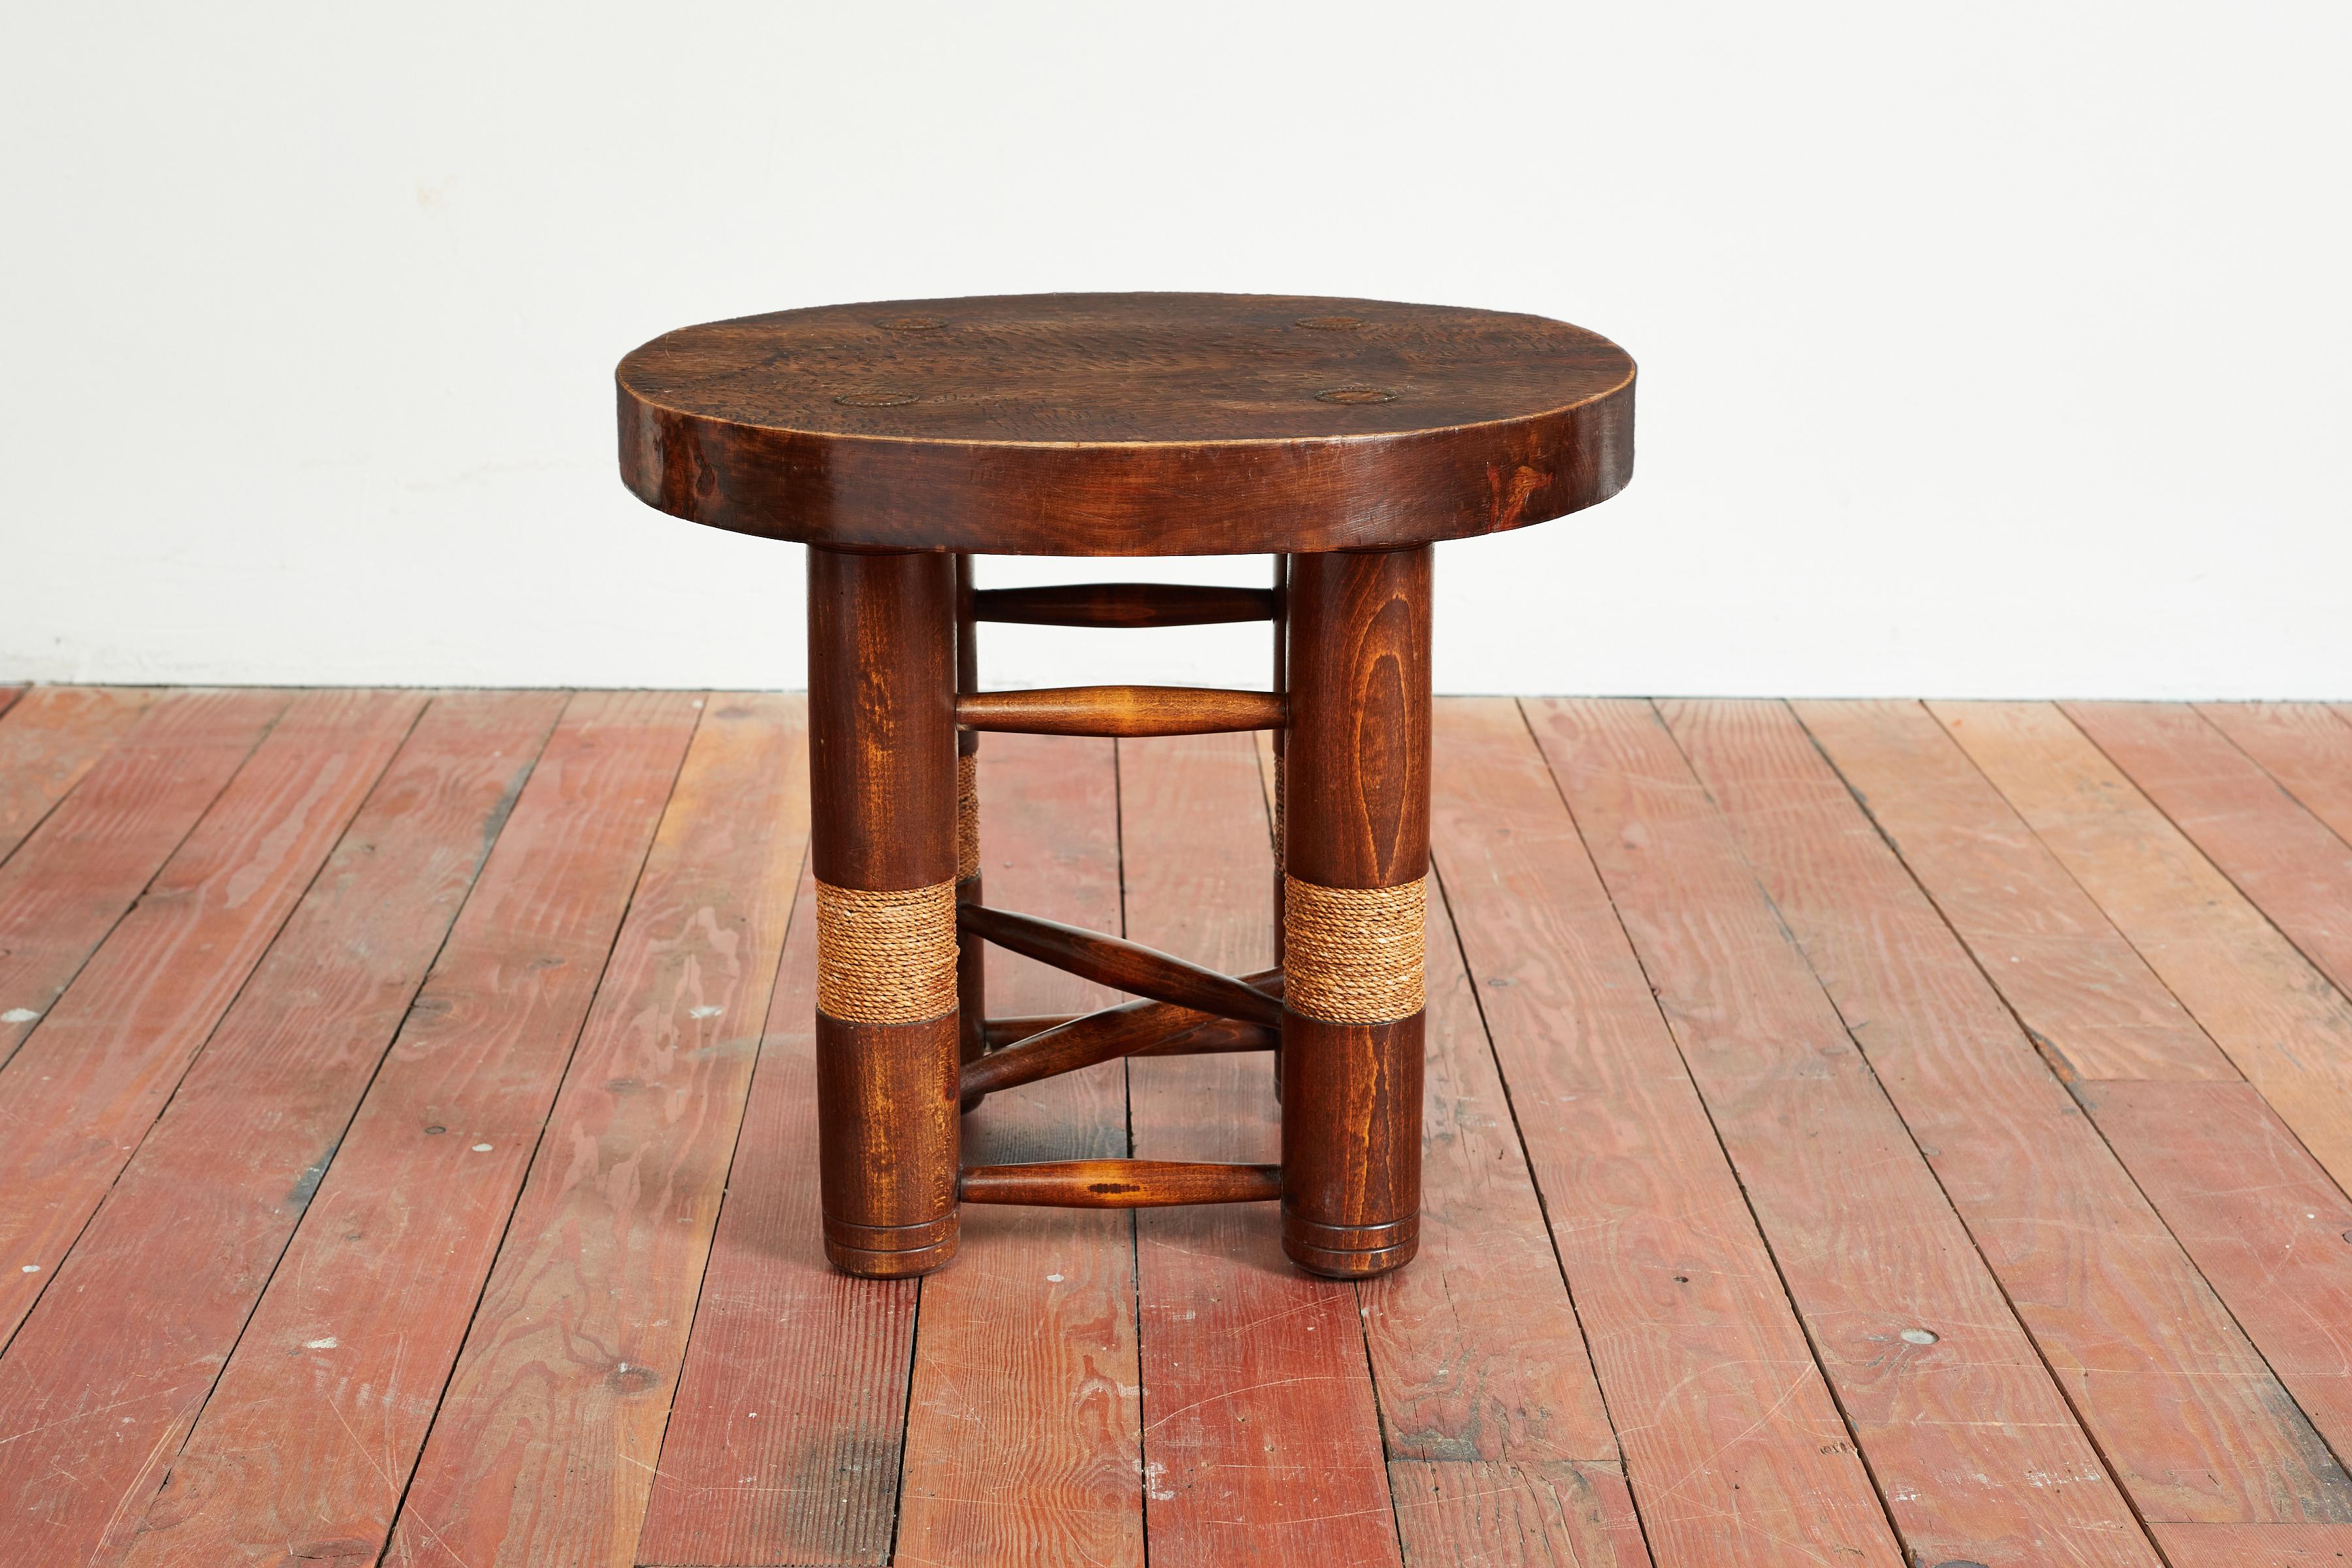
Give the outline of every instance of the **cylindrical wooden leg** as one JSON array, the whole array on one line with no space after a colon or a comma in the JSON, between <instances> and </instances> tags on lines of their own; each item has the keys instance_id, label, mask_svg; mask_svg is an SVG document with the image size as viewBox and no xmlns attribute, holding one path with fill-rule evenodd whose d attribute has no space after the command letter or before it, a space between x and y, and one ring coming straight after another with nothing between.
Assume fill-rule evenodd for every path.
<instances>
[{"instance_id":1,"label":"cylindrical wooden leg","mask_svg":"<svg viewBox=\"0 0 2352 1568\"><path fill-rule=\"evenodd\" d=\"M979 732L961 726L956 731L958 778L957 823L957 902L976 905L984 903L980 859L976 756ZM985 942L975 934L959 935L957 974L961 1059L966 1066L985 1053ZM978 691L978 656L975 629L971 558L969 554L955 555L956 689L961 695ZM968 1112L981 1102L972 1099L962 1105Z\"/></svg>"},{"instance_id":2,"label":"cylindrical wooden leg","mask_svg":"<svg viewBox=\"0 0 2352 1568\"><path fill-rule=\"evenodd\" d=\"M1275 760L1273 909L1273 956L1275 967L1280 968L1284 960L1285 930L1283 852L1286 730L1276 728L1270 738ZM1286 694L1288 690L1287 605L1288 556L1278 553L1273 556L1273 583L1275 611L1272 625L1272 691ZM1275 1090L1277 1104L1282 1098L1280 1043L1274 1050Z\"/></svg>"},{"instance_id":3,"label":"cylindrical wooden leg","mask_svg":"<svg viewBox=\"0 0 2352 1568\"><path fill-rule=\"evenodd\" d=\"M1423 883L1427 873L1430 745L1431 548L1291 556L1286 588L1290 725L1285 748L1283 1148L1283 1242L1288 1257L1315 1273L1344 1278L1379 1274L1409 1261L1418 1246L1423 1026Z\"/></svg>"},{"instance_id":4,"label":"cylindrical wooden leg","mask_svg":"<svg viewBox=\"0 0 2352 1568\"><path fill-rule=\"evenodd\" d=\"M959 1053L954 909L957 860L953 561L941 553L845 552L809 549L810 715L814 868L819 924L817 1076L821 1182L826 1256L845 1272L876 1279L926 1273L948 1262L958 1245Z\"/></svg>"}]
</instances>

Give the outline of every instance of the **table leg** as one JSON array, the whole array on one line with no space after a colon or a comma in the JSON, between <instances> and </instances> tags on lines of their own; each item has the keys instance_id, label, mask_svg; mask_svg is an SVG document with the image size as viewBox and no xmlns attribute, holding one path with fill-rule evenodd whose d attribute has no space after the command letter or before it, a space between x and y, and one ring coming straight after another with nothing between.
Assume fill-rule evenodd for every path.
<instances>
[{"instance_id":1,"label":"table leg","mask_svg":"<svg viewBox=\"0 0 2352 1568\"><path fill-rule=\"evenodd\" d=\"M1282 1059L1283 1240L1287 1256L1310 1271L1339 1278L1380 1274L1409 1261L1418 1245L1423 1061L1423 889L1429 864L1431 548L1400 550L1292 556L1286 584L1290 721L1284 757L1285 1005Z\"/></svg>"},{"instance_id":2,"label":"table leg","mask_svg":"<svg viewBox=\"0 0 2352 1568\"><path fill-rule=\"evenodd\" d=\"M985 904L980 862L976 756L979 732L965 726L956 731L958 778L957 826L957 902L977 906ZM967 933L959 937L957 977L961 1060L968 1066L985 1053L985 943L978 935ZM969 554L955 555L956 689L961 695L978 691L978 656L973 603L972 559ZM967 1111L978 1105L975 1100L963 1104Z\"/></svg>"},{"instance_id":3,"label":"table leg","mask_svg":"<svg viewBox=\"0 0 2352 1568\"><path fill-rule=\"evenodd\" d=\"M944 1265L957 1249L959 1161L956 895L955 568L951 556L928 552L858 552L812 547L809 552L810 711L814 872L816 881L819 946L816 1042L821 1181L826 1256L849 1274L877 1278L923 1274Z\"/></svg>"}]
</instances>

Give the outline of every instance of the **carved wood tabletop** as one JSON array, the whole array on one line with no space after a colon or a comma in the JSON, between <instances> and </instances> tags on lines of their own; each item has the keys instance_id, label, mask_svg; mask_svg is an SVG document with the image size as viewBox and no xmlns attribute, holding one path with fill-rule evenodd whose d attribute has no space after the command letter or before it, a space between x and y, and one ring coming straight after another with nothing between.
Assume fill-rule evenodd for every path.
<instances>
[{"instance_id":1,"label":"carved wood tabletop","mask_svg":"<svg viewBox=\"0 0 2352 1568\"><path fill-rule=\"evenodd\" d=\"M1179 293L1003 296L827 306L693 326L660 336L625 357L616 372L622 471L634 493L663 511L734 531L828 545L1066 555L1304 552L1419 543L1527 526L1608 500L1631 479L1635 366L1622 349L1587 330L1531 315L1347 299Z\"/></svg>"}]
</instances>

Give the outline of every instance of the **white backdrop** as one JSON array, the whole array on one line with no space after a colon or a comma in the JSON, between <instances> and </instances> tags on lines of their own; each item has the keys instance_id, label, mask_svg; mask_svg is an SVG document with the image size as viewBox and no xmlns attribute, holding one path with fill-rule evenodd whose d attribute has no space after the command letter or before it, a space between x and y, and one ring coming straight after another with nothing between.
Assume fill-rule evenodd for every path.
<instances>
[{"instance_id":1,"label":"white backdrop","mask_svg":"<svg viewBox=\"0 0 2352 1568\"><path fill-rule=\"evenodd\" d=\"M1 58L0 679L793 686L803 682L799 550L699 530L644 510L614 479L611 364L638 341L689 321L831 300L1073 289L1196 289L1352 294L1537 311L1616 337L1643 364L1637 479L1623 497L1577 519L1440 551L1440 688L1624 693L2352 696L2352 535L2343 454L2352 397L2346 91L2352 11L2339 1L1993 0L1968 6L1845 3L1488 5L634 4L18 6ZM1259 679L1262 628L1109 634L1003 629L987 646L989 682ZM989 562L983 584L1102 575L1081 565ZM1178 564L1177 575L1262 580L1262 560Z\"/></svg>"}]
</instances>

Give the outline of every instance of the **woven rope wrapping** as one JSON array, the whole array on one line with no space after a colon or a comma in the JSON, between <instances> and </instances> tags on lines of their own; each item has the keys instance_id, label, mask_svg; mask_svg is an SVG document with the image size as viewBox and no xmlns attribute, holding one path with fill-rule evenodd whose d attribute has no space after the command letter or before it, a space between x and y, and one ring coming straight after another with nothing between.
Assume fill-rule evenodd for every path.
<instances>
[{"instance_id":1,"label":"woven rope wrapping","mask_svg":"<svg viewBox=\"0 0 2352 1568\"><path fill-rule=\"evenodd\" d=\"M960 881L980 874L979 829L976 755L960 753L958 760L957 877Z\"/></svg>"},{"instance_id":2,"label":"woven rope wrapping","mask_svg":"<svg viewBox=\"0 0 2352 1568\"><path fill-rule=\"evenodd\" d=\"M1356 889L1326 888L1285 875L1284 1001L1296 1013L1329 1022L1371 1024L1410 1017L1424 1004L1423 960L1425 888L1423 880L1385 889Z\"/></svg>"},{"instance_id":3,"label":"woven rope wrapping","mask_svg":"<svg viewBox=\"0 0 2352 1568\"><path fill-rule=\"evenodd\" d=\"M956 1009L956 942L953 881L905 891L872 891L836 888L820 880L815 884L818 924L818 1006L827 1016L848 1023L900 1024L937 1018Z\"/></svg>"}]
</instances>

